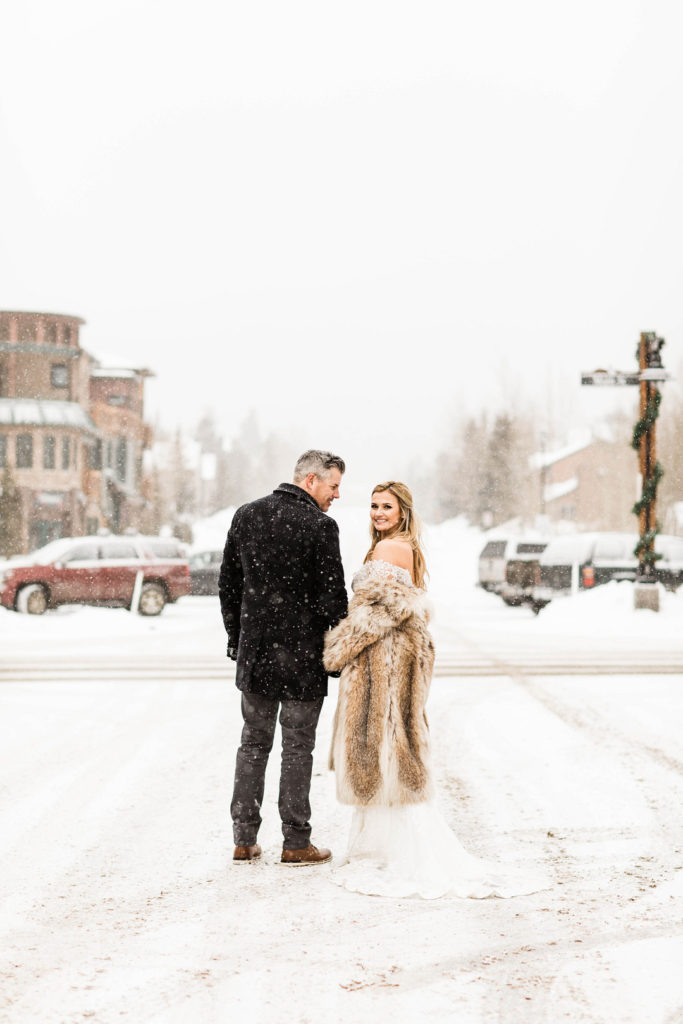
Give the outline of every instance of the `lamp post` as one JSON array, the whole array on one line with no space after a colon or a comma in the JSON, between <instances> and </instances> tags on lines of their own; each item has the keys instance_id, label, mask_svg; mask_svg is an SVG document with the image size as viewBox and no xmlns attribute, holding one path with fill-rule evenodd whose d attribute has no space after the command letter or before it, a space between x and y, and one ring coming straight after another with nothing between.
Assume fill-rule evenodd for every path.
<instances>
[{"instance_id":1,"label":"lamp post","mask_svg":"<svg viewBox=\"0 0 683 1024\"><path fill-rule=\"evenodd\" d=\"M640 389L640 418L634 428L632 445L638 452L642 484L640 500L632 507L639 520L639 539L634 552L639 561L634 594L634 607L659 610L659 592L656 586L655 562L659 556L655 552L655 538L659 528L656 518L656 497L663 470L656 458L656 422L661 402L661 393L657 385L671 378L662 365L661 350L665 342L653 332L643 332L640 337L637 354L639 368L637 373L599 370L581 375L581 385L631 386L638 385Z\"/></svg>"}]
</instances>

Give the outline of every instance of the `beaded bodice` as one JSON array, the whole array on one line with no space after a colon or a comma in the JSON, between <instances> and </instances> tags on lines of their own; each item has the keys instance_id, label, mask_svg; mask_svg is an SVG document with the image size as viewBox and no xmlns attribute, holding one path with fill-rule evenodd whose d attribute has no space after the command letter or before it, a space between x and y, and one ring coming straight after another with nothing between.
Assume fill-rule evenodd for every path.
<instances>
[{"instance_id":1,"label":"beaded bodice","mask_svg":"<svg viewBox=\"0 0 683 1024\"><path fill-rule=\"evenodd\" d=\"M355 591L357 585L362 584L366 579L376 578L393 579L409 587L414 587L410 574L407 570L381 559L366 562L354 575L352 581L352 589Z\"/></svg>"}]
</instances>

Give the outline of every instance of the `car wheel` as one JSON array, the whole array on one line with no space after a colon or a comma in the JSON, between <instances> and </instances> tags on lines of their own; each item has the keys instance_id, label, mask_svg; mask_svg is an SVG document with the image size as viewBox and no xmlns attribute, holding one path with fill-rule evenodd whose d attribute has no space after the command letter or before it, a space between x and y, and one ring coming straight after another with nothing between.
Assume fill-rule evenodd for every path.
<instances>
[{"instance_id":1,"label":"car wheel","mask_svg":"<svg viewBox=\"0 0 683 1024\"><path fill-rule=\"evenodd\" d=\"M166 594L164 589L161 585L154 583L145 583L142 587L140 597L138 610L141 615L152 616L160 614L166 603Z\"/></svg>"},{"instance_id":2,"label":"car wheel","mask_svg":"<svg viewBox=\"0 0 683 1024\"><path fill-rule=\"evenodd\" d=\"M47 594L44 587L39 584L30 584L21 588L17 595L16 604L17 611L21 613L38 615L42 614L47 610L48 604Z\"/></svg>"}]
</instances>

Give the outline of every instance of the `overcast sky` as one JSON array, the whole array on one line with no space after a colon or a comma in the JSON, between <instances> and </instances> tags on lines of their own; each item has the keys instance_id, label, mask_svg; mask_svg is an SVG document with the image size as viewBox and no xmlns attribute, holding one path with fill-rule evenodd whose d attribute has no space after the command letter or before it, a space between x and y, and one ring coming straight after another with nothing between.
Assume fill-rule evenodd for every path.
<instances>
[{"instance_id":1,"label":"overcast sky","mask_svg":"<svg viewBox=\"0 0 683 1024\"><path fill-rule=\"evenodd\" d=\"M83 347L109 362L152 368L148 407L165 425L194 421L210 407L229 436L252 408L263 423L314 444L365 455L385 467L445 426L451 412L534 402L568 420L607 405L609 398L579 389L580 370L609 365L630 370L640 330L655 330L667 339L666 364L677 370L683 356L683 140L683 64L680 53L683 7L677 1L473 2L255 2L139 0L102 4L86 0L23 0L3 11L0 71L0 308L63 312L84 317Z\"/></svg>"}]
</instances>

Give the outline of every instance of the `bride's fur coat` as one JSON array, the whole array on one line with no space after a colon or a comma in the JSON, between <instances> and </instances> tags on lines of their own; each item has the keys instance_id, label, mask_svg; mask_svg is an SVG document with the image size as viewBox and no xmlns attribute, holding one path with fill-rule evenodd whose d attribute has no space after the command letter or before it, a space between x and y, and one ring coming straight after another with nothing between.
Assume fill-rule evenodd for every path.
<instances>
[{"instance_id":1,"label":"bride's fur coat","mask_svg":"<svg viewBox=\"0 0 683 1024\"><path fill-rule=\"evenodd\" d=\"M336 773L337 794L340 802L358 805L386 805L420 803L430 798L432 785L429 758L429 734L425 708L434 661L434 647L428 628L428 602L424 592L392 578L369 576L357 583L347 617L325 636L324 665L329 672L341 671L339 698L335 715L330 764Z\"/></svg>"}]
</instances>

